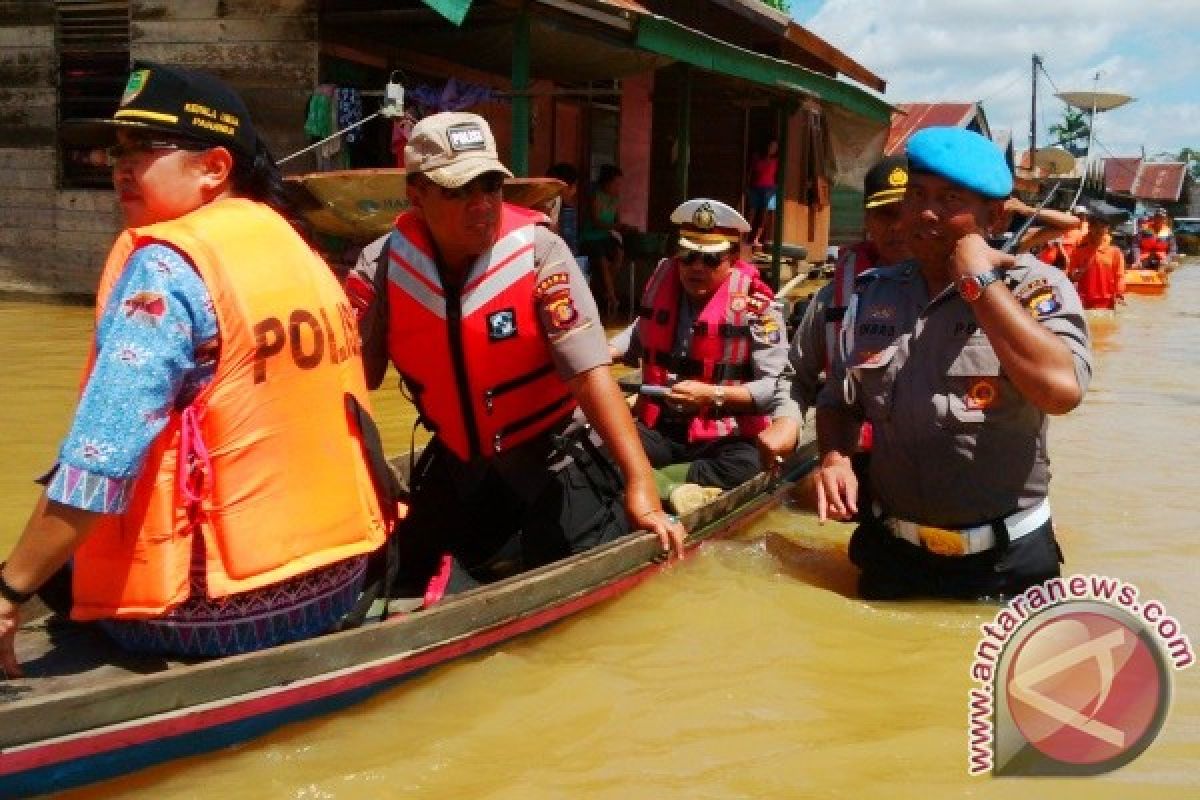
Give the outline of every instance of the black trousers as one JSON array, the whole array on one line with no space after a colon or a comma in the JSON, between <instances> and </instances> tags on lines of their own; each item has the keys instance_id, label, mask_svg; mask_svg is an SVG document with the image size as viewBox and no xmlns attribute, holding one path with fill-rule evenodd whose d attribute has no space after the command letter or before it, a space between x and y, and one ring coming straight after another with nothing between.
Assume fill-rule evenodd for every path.
<instances>
[{"instance_id":1,"label":"black trousers","mask_svg":"<svg viewBox=\"0 0 1200 800\"><path fill-rule=\"evenodd\" d=\"M733 436L705 442L687 443L685 428L675 432L665 425L663 430L648 427L639 421L637 425L639 436L651 465L657 468L679 463L690 462L687 477L688 482L725 489L733 488L752 478L762 470L759 452L753 440L745 437Z\"/></svg>"},{"instance_id":2,"label":"black trousers","mask_svg":"<svg viewBox=\"0 0 1200 800\"><path fill-rule=\"evenodd\" d=\"M859 580L859 593L864 599L885 600L918 597L936 597L966 600L1000 600L1017 595L1032 586L1060 575L1061 551L1053 533L1052 521L1048 521L1038 529L1008 544L1000 543L990 551L964 556L944 556L935 554L895 536L877 519L868 519L856 528L849 545L849 559L862 570Z\"/></svg>"},{"instance_id":3,"label":"black trousers","mask_svg":"<svg viewBox=\"0 0 1200 800\"><path fill-rule=\"evenodd\" d=\"M523 445L527 452L518 454L526 468L505 470L494 464L463 464L435 438L421 456L414 475L409 516L400 523L395 537L398 573L392 596L419 596L447 553L474 582L484 583L561 559L630 533L623 506L623 485L616 467L600 447L583 443L578 435L554 436L555 442L539 441Z\"/></svg>"}]
</instances>

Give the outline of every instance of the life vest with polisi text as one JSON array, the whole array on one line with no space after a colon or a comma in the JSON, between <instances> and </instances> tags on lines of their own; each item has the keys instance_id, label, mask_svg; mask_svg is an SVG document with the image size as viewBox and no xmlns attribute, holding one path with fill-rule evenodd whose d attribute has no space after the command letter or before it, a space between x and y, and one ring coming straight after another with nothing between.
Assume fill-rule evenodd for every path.
<instances>
[{"instance_id":1,"label":"life vest with polisi text","mask_svg":"<svg viewBox=\"0 0 1200 800\"><path fill-rule=\"evenodd\" d=\"M752 341L748 317L754 313L767 314L772 298L769 288L739 269L731 269L728 277L712 295L694 323L687 358L679 358L673 353L678 311L683 292L676 259L663 259L650 279L643 294L638 331L643 354L642 380L649 385L667 386L673 377L678 380L692 379L719 385L739 385L753 378ZM691 417L688 426L688 442L705 441L732 435L753 436L769 426L769 418L760 414L715 416L712 408L706 408ZM653 428L663 413L662 400L641 395L633 412L647 426Z\"/></svg>"},{"instance_id":2,"label":"life vest with polisi text","mask_svg":"<svg viewBox=\"0 0 1200 800\"><path fill-rule=\"evenodd\" d=\"M155 618L188 599L195 535L203 535L208 596L217 598L266 586L379 548L387 534L352 401L369 409L353 312L333 273L278 214L264 204L232 197L214 202L174 220L123 232L110 252L97 292L97 324L133 250L153 242L167 244L185 255L202 278L212 299L219 327L219 357L213 378L186 408L169 410L166 427L151 445L123 514L102 516L75 554L73 619ZM134 296L115 314L145 314L149 325L161 298ZM96 360L96 343L93 339L87 374Z\"/></svg>"},{"instance_id":3,"label":"life vest with polisi text","mask_svg":"<svg viewBox=\"0 0 1200 800\"><path fill-rule=\"evenodd\" d=\"M389 355L408 387L423 420L455 456L464 461L480 457L488 458L532 439L563 421L576 407L575 399L558 373L540 323L535 302L537 268L534 257L535 226L545 215L504 203L498 239L468 270L466 282L459 291L443 286L428 228L417 211L400 214L389 242Z\"/></svg>"}]
</instances>

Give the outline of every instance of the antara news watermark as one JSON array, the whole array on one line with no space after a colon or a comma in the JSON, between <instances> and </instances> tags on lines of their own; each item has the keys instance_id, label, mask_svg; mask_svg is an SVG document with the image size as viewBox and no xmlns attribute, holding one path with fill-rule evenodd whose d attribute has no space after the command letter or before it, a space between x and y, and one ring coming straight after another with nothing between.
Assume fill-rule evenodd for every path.
<instances>
[{"instance_id":1,"label":"antara news watermark","mask_svg":"<svg viewBox=\"0 0 1200 800\"><path fill-rule=\"evenodd\" d=\"M1162 726L1170 704L1173 673L1190 667L1196 661L1190 640L1160 601L1141 599L1138 587L1122 580L1101 575L1076 575L1049 580L1014 597L991 621L980 626L981 634L969 671L974 685L968 694L968 772L974 776L990 772L998 776L1094 775L1117 769L1140 755L1154 740Z\"/></svg>"}]
</instances>

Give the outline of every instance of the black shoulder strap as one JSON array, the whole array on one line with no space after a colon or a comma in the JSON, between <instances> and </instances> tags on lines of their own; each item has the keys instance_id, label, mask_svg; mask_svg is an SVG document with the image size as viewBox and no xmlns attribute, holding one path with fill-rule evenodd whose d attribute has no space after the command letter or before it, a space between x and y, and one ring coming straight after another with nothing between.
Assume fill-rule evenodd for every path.
<instances>
[{"instance_id":1,"label":"black shoulder strap","mask_svg":"<svg viewBox=\"0 0 1200 800\"><path fill-rule=\"evenodd\" d=\"M360 325L360 336L362 340L362 356L367 387L374 390L380 386L386 373L389 359L387 346L389 309L388 292L389 242L385 240L376 261L372 283L374 291L374 298Z\"/></svg>"}]
</instances>

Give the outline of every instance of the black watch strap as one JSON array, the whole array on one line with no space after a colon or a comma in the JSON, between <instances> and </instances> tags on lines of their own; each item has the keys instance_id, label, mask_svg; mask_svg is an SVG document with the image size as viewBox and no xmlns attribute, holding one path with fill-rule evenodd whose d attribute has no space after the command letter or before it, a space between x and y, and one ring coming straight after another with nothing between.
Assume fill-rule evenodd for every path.
<instances>
[{"instance_id":1,"label":"black watch strap","mask_svg":"<svg viewBox=\"0 0 1200 800\"><path fill-rule=\"evenodd\" d=\"M3 576L4 563L0 563L0 595L12 604L18 606L22 605L30 600L36 592L35 591L23 592L16 590L7 583Z\"/></svg>"}]
</instances>

